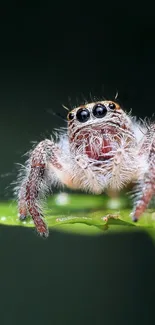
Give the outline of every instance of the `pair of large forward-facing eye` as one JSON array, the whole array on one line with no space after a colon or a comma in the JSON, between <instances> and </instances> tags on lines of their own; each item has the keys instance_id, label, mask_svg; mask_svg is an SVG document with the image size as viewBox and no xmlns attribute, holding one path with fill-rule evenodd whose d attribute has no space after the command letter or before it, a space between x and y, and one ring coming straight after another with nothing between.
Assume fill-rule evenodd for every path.
<instances>
[{"instance_id":1,"label":"pair of large forward-facing eye","mask_svg":"<svg viewBox=\"0 0 155 325\"><path fill-rule=\"evenodd\" d=\"M99 103L95 105L92 110L92 114L97 118L101 118L105 116L107 112L107 107L104 105ZM85 122L89 120L90 116L90 111L86 108L81 108L77 111L76 116L77 120L80 122ZM74 117L74 113L70 112L68 115L68 120L72 120ZM108 106L110 109L114 109L115 108L115 104L113 103L109 103Z\"/></svg>"}]
</instances>

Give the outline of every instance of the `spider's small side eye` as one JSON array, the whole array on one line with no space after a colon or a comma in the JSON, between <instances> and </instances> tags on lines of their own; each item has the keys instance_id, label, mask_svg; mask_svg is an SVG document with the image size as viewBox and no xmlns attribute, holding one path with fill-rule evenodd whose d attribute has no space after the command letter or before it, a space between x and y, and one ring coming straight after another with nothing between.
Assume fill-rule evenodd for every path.
<instances>
[{"instance_id":1,"label":"spider's small side eye","mask_svg":"<svg viewBox=\"0 0 155 325\"><path fill-rule=\"evenodd\" d=\"M90 114L89 110L85 108L82 108L78 110L76 116L78 121L83 123L89 120L90 116Z\"/></svg>"},{"instance_id":2,"label":"spider's small side eye","mask_svg":"<svg viewBox=\"0 0 155 325\"><path fill-rule=\"evenodd\" d=\"M115 109L116 107L115 103L109 103L109 105L108 105L110 109Z\"/></svg>"},{"instance_id":3,"label":"spider's small side eye","mask_svg":"<svg viewBox=\"0 0 155 325\"><path fill-rule=\"evenodd\" d=\"M105 105L101 104L96 104L93 108L92 112L95 117L97 118L101 118L105 116L107 112L107 109Z\"/></svg>"},{"instance_id":4,"label":"spider's small side eye","mask_svg":"<svg viewBox=\"0 0 155 325\"><path fill-rule=\"evenodd\" d=\"M67 115L67 118L69 121L73 119L74 118L74 114L75 113L71 112Z\"/></svg>"}]
</instances>

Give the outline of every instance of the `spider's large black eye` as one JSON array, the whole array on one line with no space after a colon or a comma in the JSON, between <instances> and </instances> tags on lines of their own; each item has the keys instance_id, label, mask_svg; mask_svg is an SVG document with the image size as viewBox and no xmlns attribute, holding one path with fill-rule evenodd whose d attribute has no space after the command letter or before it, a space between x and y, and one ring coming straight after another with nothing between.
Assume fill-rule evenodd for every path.
<instances>
[{"instance_id":1,"label":"spider's large black eye","mask_svg":"<svg viewBox=\"0 0 155 325\"><path fill-rule=\"evenodd\" d=\"M74 117L74 113L73 112L69 112L68 116L67 117L67 118L69 121L73 119Z\"/></svg>"},{"instance_id":2,"label":"spider's large black eye","mask_svg":"<svg viewBox=\"0 0 155 325\"><path fill-rule=\"evenodd\" d=\"M90 117L90 113L88 109L84 108L82 108L78 110L76 116L78 121L83 123L84 122L88 121Z\"/></svg>"},{"instance_id":3,"label":"spider's large black eye","mask_svg":"<svg viewBox=\"0 0 155 325\"><path fill-rule=\"evenodd\" d=\"M108 105L110 109L115 109L116 107L115 103L109 103L109 105Z\"/></svg>"},{"instance_id":4,"label":"spider's large black eye","mask_svg":"<svg viewBox=\"0 0 155 325\"><path fill-rule=\"evenodd\" d=\"M107 112L107 109L105 105L100 104L96 104L93 108L92 112L93 114L96 118L101 118L105 116Z\"/></svg>"}]
</instances>

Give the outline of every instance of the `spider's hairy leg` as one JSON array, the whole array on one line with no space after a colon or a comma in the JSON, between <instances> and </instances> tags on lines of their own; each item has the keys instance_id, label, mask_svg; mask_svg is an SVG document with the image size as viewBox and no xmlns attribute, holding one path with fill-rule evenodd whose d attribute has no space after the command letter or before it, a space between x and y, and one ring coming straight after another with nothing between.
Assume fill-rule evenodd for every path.
<instances>
[{"instance_id":1,"label":"spider's hairy leg","mask_svg":"<svg viewBox=\"0 0 155 325\"><path fill-rule=\"evenodd\" d=\"M48 235L48 228L46 224L43 219L42 210L40 206L40 200L42 196L46 194L48 189L48 165L49 163L57 169L61 169L61 165L58 161L58 154L60 157L60 150L57 144L50 140L46 139L38 144L32 152L29 159L27 168L28 172L21 185L18 194L18 206L20 218L22 221L29 214L32 218L34 223L39 234L45 237L49 236ZM55 182L56 176L53 172L53 178Z\"/></svg>"},{"instance_id":2,"label":"spider's hairy leg","mask_svg":"<svg viewBox=\"0 0 155 325\"><path fill-rule=\"evenodd\" d=\"M21 221L25 220L28 214L25 198L26 183L25 181L21 183L20 189L18 195L18 206L19 214L19 218Z\"/></svg>"},{"instance_id":3,"label":"spider's hairy leg","mask_svg":"<svg viewBox=\"0 0 155 325\"><path fill-rule=\"evenodd\" d=\"M147 167L143 177L138 183L137 188L137 194L135 197L135 206L133 211L131 215L134 222L137 222L140 217L145 211L149 204L152 198L155 193L155 138L154 134L155 130L155 124L150 126L150 128L144 138L144 140L142 146L140 150L139 157L141 159L143 159L143 153L144 153L146 161L147 161Z\"/></svg>"}]
</instances>

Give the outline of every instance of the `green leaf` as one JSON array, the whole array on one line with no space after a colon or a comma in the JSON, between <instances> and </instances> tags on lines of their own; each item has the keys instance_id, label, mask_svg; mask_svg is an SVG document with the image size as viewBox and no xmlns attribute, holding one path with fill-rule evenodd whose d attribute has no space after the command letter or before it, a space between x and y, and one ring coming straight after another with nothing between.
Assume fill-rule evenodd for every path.
<instances>
[{"instance_id":1,"label":"green leaf","mask_svg":"<svg viewBox=\"0 0 155 325\"><path fill-rule=\"evenodd\" d=\"M102 195L97 196L93 195L73 194L61 193L50 198L47 203L47 208L45 210L45 215L49 228L54 228L65 231L77 233L81 233L94 235L103 233L107 233L115 231L133 231L139 229L145 229L155 239L155 214L152 210L148 210L141 218L137 224L133 223L130 216L131 211L128 200L124 197L112 199L108 199L106 196ZM17 204L12 201L8 202L0 202L0 224L16 226L30 227L34 227L32 219L29 217L24 221L19 221L18 217ZM109 214L109 218L105 217Z\"/></svg>"}]
</instances>

